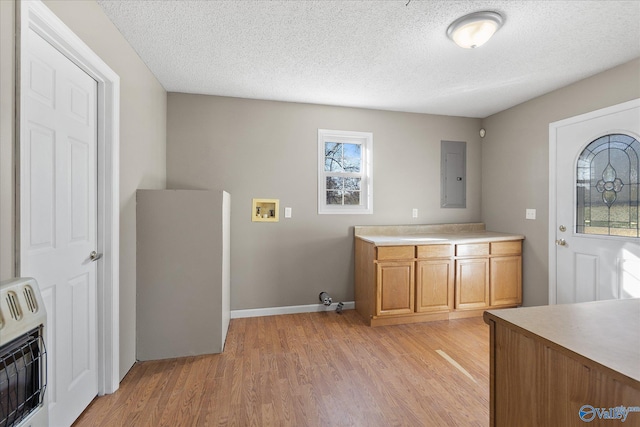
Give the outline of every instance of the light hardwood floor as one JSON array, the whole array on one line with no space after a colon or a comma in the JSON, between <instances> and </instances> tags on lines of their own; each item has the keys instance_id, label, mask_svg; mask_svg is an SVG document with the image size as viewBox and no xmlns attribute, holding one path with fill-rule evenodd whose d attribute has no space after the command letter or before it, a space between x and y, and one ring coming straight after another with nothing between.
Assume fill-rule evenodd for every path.
<instances>
[{"instance_id":1,"label":"light hardwood floor","mask_svg":"<svg viewBox=\"0 0 640 427\"><path fill-rule=\"evenodd\" d=\"M232 320L223 354L136 363L114 394L96 398L76 422L75 427L96 426L408 426L487 426L489 422L489 329L480 318L370 328L354 310L346 310L340 315L334 312L299 314ZM471 375L471 379L436 351L442 350Z\"/></svg>"}]
</instances>

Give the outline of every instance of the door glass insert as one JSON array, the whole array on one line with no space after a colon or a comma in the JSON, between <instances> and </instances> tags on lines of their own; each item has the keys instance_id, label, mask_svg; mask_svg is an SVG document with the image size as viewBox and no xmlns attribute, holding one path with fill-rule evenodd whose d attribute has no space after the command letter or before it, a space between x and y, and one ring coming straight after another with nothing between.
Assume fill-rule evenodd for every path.
<instances>
[{"instance_id":1,"label":"door glass insert","mask_svg":"<svg viewBox=\"0 0 640 427\"><path fill-rule=\"evenodd\" d=\"M592 141L578 157L576 190L577 192L576 233L614 236L639 237L638 196L639 176L638 178L640 143L635 138L624 134L609 134Z\"/></svg>"}]
</instances>

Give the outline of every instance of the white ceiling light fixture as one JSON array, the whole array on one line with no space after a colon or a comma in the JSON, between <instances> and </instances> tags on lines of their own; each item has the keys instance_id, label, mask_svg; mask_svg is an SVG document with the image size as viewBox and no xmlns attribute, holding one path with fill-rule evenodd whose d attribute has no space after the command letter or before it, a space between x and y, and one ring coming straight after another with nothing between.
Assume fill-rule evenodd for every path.
<instances>
[{"instance_id":1,"label":"white ceiling light fixture","mask_svg":"<svg viewBox=\"0 0 640 427\"><path fill-rule=\"evenodd\" d=\"M450 25L447 30L447 36L455 42L459 47L470 49L481 46L486 43L503 24L504 19L499 13L488 11L482 11L469 14L459 18Z\"/></svg>"}]
</instances>

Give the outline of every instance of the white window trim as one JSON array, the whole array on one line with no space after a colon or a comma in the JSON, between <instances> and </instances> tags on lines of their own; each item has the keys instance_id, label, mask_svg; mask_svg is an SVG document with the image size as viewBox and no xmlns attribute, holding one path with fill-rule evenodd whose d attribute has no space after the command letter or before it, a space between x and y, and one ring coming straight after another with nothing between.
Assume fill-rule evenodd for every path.
<instances>
[{"instance_id":1,"label":"white window trim","mask_svg":"<svg viewBox=\"0 0 640 427\"><path fill-rule=\"evenodd\" d=\"M373 170L372 166L373 160L373 133L369 132L362 132L318 129L318 214L373 214ZM326 205L326 173L324 169L324 159L325 155L324 146L327 141L331 142L358 143L362 145L362 162L361 203L359 206L331 205Z\"/></svg>"}]
</instances>

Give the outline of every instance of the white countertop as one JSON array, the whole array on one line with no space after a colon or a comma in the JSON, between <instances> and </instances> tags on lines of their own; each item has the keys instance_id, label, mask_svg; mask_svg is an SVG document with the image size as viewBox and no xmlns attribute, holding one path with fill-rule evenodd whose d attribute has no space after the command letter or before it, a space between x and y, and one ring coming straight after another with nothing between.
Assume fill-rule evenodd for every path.
<instances>
[{"instance_id":1,"label":"white countertop","mask_svg":"<svg viewBox=\"0 0 640 427\"><path fill-rule=\"evenodd\" d=\"M461 231L450 233L422 233L410 234L388 235L356 235L355 237L374 244L376 246L393 246L416 245L445 244L458 244L503 241L522 240L526 237L523 235L488 231Z\"/></svg>"}]
</instances>

